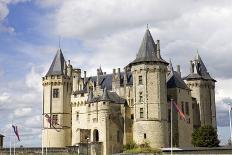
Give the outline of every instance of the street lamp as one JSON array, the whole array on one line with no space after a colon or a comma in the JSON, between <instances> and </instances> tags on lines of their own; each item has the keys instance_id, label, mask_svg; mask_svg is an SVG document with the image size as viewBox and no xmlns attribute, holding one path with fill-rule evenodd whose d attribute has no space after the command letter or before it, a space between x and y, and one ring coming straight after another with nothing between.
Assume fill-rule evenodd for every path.
<instances>
[{"instance_id":1,"label":"street lamp","mask_svg":"<svg viewBox=\"0 0 232 155\"><path fill-rule=\"evenodd\" d=\"M86 138L87 142L87 155L88 155L88 147L89 137Z\"/></svg>"},{"instance_id":2,"label":"street lamp","mask_svg":"<svg viewBox=\"0 0 232 155\"><path fill-rule=\"evenodd\" d=\"M231 115L231 104L230 103L226 103L229 107L229 114L230 128L230 142L232 145L232 128Z\"/></svg>"}]
</instances>

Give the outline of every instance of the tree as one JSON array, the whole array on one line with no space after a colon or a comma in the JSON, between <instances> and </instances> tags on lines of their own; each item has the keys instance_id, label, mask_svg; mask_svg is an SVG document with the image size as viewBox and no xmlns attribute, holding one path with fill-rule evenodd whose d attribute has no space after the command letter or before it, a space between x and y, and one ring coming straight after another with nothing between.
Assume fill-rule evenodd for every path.
<instances>
[{"instance_id":1,"label":"tree","mask_svg":"<svg viewBox=\"0 0 232 155\"><path fill-rule=\"evenodd\" d=\"M199 128L194 131L192 135L192 144L197 147L218 147L220 142L218 139L218 136L216 130L211 126L203 126Z\"/></svg>"}]
</instances>

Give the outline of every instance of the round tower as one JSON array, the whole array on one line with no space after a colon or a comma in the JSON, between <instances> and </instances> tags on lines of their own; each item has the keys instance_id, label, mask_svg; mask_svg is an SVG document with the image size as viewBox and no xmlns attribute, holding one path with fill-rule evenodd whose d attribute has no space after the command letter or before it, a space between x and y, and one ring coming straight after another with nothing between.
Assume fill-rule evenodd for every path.
<instances>
[{"instance_id":1,"label":"round tower","mask_svg":"<svg viewBox=\"0 0 232 155\"><path fill-rule=\"evenodd\" d=\"M215 98L215 84L216 80L213 79L208 72L199 54L197 53L195 60L191 60L190 63L190 73L185 79L187 84L191 90L191 93L194 98L196 98L200 111L200 116L201 126L206 125L210 125L216 128L216 117Z\"/></svg>"},{"instance_id":2,"label":"round tower","mask_svg":"<svg viewBox=\"0 0 232 155\"><path fill-rule=\"evenodd\" d=\"M72 89L72 78L70 77L72 66L69 64L67 68L63 54L59 48L49 70L43 79L43 126L42 139L43 147L63 147L71 145L71 113L70 100Z\"/></svg>"},{"instance_id":3,"label":"round tower","mask_svg":"<svg viewBox=\"0 0 232 155\"><path fill-rule=\"evenodd\" d=\"M168 135L167 112L167 96L166 77L167 67L168 63L161 58L160 53L160 47L159 40L155 43L151 35L149 30L147 29L138 53L136 58L130 65L133 78L134 114L133 138L136 143L139 144L146 142L148 142L150 146L154 148L167 147L168 143Z\"/></svg>"}]
</instances>

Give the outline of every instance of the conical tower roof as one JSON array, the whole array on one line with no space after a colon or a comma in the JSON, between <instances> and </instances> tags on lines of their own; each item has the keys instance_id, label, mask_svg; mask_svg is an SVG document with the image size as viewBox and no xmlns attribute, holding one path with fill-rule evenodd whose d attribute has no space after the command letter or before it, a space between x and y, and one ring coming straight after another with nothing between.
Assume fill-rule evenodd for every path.
<instances>
[{"instance_id":1,"label":"conical tower roof","mask_svg":"<svg viewBox=\"0 0 232 155\"><path fill-rule=\"evenodd\" d=\"M64 75L65 60L62 52L60 48L57 50L57 52L53 60L48 72L47 72L46 76L57 75Z\"/></svg>"},{"instance_id":2,"label":"conical tower roof","mask_svg":"<svg viewBox=\"0 0 232 155\"><path fill-rule=\"evenodd\" d=\"M136 56L136 58L133 62L129 63L132 64L143 62L151 62L158 61L163 62L167 64L169 64L162 59L163 58L158 58L157 55L157 45L156 45L150 32L149 29L147 29L144 36L138 52Z\"/></svg>"},{"instance_id":3,"label":"conical tower roof","mask_svg":"<svg viewBox=\"0 0 232 155\"><path fill-rule=\"evenodd\" d=\"M201 79L210 80L217 81L212 78L207 70L207 69L200 56L197 50L197 54L195 60L193 61L194 63L194 69L193 67L194 72L189 74L187 77L185 77L186 80L191 79Z\"/></svg>"}]
</instances>

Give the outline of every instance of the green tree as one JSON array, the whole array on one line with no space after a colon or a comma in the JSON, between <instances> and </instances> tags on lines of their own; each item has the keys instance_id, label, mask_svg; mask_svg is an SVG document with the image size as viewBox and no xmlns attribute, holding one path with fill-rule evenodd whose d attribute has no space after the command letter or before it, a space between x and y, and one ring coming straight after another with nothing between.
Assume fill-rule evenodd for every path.
<instances>
[{"instance_id":1,"label":"green tree","mask_svg":"<svg viewBox=\"0 0 232 155\"><path fill-rule=\"evenodd\" d=\"M216 130L211 126L203 126L199 128L194 131L192 135L192 144L197 147L218 147L220 142L218 139L218 136Z\"/></svg>"}]
</instances>

